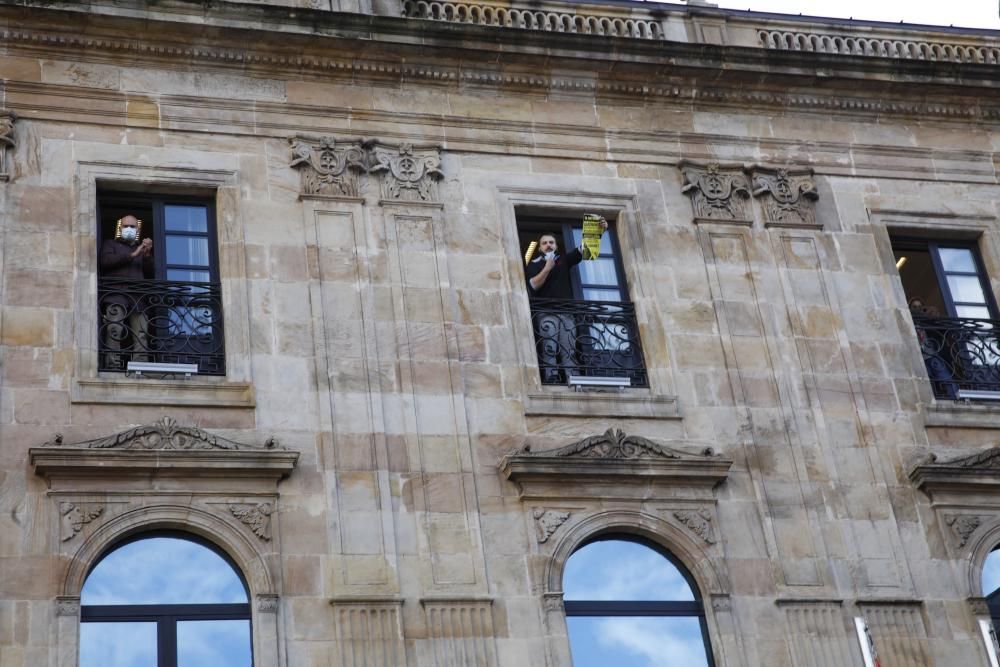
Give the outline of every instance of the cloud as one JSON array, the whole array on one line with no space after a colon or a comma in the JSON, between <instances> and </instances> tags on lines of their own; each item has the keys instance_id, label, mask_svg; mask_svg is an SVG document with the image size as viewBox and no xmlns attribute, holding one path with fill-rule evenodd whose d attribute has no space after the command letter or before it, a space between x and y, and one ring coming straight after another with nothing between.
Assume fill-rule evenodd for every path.
<instances>
[{"instance_id":1,"label":"cloud","mask_svg":"<svg viewBox=\"0 0 1000 667\"><path fill-rule=\"evenodd\" d=\"M636 543L617 540L608 540L587 545L572 555L565 569L563 583L566 600L661 600L690 601L695 598L685 579L672 563L654 550Z\"/></svg>"},{"instance_id":2,"label":"cloud","mask_svg":"<svg viewBox=\"0 0 1000 667\"><path fill-rule=\"evenodd\" d=\"M642 658L646 663L626 662L625 656L619 664L637 667L662 667L666 665L681 665L685 667L697 667L708 666L700 625L697 619L682 618L606 618L598 623L598 641L609 648L630 653Z\"/></svg>"}]
</instances>

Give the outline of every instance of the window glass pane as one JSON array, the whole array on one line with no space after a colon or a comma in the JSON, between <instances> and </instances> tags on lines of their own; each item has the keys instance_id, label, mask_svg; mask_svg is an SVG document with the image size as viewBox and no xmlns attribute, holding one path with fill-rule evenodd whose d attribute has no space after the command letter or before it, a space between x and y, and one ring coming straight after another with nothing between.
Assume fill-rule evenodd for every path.
<instances>
[{"instance_id":1,"label":"window glass pane","mask_svg":"<svg viewBox=\"0 0 1000 667\"><path fill-rule=\"evenodd\" d=\"M167 248L166 263L171 264L177 264L201 266L209 266L208 238L202 237L191 237L175 235L171 235L166 238Z\"/></svg>"},{"instance_id":2,"label":"window glass pane","mask_svg":"<svg viewBox=\"0 0 1000 667\"><path fill-rule=\"evenodd\" d=\"M226 620L222 621L182 621L177 623L177 635L178 667L250 667L252 663L251 652L250 625L249 620Z\"/></svg>"},{"instance_id":3,"label":"window glass pane","mask_svg":"<svg viewBox=\"0 0 1000 667\"><path fill-rule=\"evenodd\" d=\"M189 282L210 282L210 275L208 271L204 271L181 269L167 269L167 280Z\"/></svg>"},{"instance_id":4,"label":"window glass pane","mask_svg":"<svg viewBox=\"0 0 1000 667\"><path fill-rule=\"evenodd\" d=\"M567 621L574 667L707 667L708 663L699 619L691 617L568 617Z\"/></svg>"},{"instance_id":5,"label":"window glass pane","mask_svg":"<svg viewBox=\"0 0 1000 667\"><path fill-rule=\"evenodd\" d=\"M989 309L984 306L956 306L956 313L957 317L963 318L986 319L990 319Z\"/></svg>"},{"instance_id":6,"label":"window glass pane","mask_svg":"<svg viewBox=\"0 0 1000 667\"><path fill-rule=\"evenodd\" d=\"M80 624L80 667L157 667L157 623L145 622L132 622L102 623L86 622Z\"/></svg>"},{"instance_id":7,"label":"window glass pane","mask_svg":"<svg viewBox=\"0 0 1000 667\"><path fill-rule=\"evenodd\" d=\"M563 578L564 599L568 600L643 601L691 601L695 599L691 589L681 573L669 560L649 547L637 543L621 540L606 540L592 543L576 551L567 562Z\"/></svg>"},{"instance_id":8,"label":"window glass pane","mask_svg":"<svg viewBox=\"0 0 1000 667\"><path fill-rule=\"evenodd\" d=\"M1000 587L1000 550L993 550L987 557L984 566L982 580L982 592L983 596L988 596Z\"/></svg>"},{"instance_id":9,"label":"window glass pane","mask_svg":"<svg viewBox=\"0 0 1000 667\"><path fill-rule=\"evenodd\" d=\"M153 537L126 544L102 559L86 579L81 595L81 604L88 605L215 603L243 603L248 602L246 592L237 574L223 558L209 548L184 539L169 537Z\"/></svg>"},{"instance_id":10,"label":"window glass pane","mask_svg":"<svg viewBox=\"0 0 1000 667\"><path fill-rule=\"evenodd\" d=\"M586 288L583 292L584 299L590 301L610 301L617 302L621 300L619 290L615 289L611 290Z\"/></svg>"},{"instance_id":11,"label":"window glass pane","mask_svg":"<svg viewBox=\"0 0 1000 667\"><path fill-rule=\"evenodd\" d=\"M588 284L613 285L618 285L618 278L614 259L610 258L599 258L595 260L582 261L578 266L580 273L580 278L583 283Z\"/></svg>"},{"instance_id":12,"label":"window glass pane","mask_svg":"<svg viewBox=\"0 0 1000 667\"><path fill-rule=\"evenodd\" d=\"M947 248L939 247L938 251L944 272L966 272L975 273L977 270L972 251L966 248Z\"/></svg>"},{"instance_id":13,"label":"window glass pane","mask_svg":"<svg viewBox=\"0 0 1000 667\"><path fill-rule=\"evenodd\" d=\"M985 303L985 299L979 278L976 276L958 276L952 275L947 277L947 280L953 301L979 303Z\"/></svg>"},{"instance_id":14,"label":"window glass pane","mask_svg":"<svg viewBox=\"0 0 1000 667\"><path fill-rule=\"evenodd\" d=\"M164 209L165 219L165 230L170 231L182 231L207 232L207 210L205 206L165 205Z\"/></svg>"}]
</instances>

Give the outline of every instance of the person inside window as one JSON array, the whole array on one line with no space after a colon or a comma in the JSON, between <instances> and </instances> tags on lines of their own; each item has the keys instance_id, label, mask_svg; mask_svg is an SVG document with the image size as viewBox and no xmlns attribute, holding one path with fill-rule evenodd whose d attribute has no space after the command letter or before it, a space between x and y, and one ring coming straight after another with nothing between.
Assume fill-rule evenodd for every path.
<instances>
[{"instance_id":1,"label":"person inside window","mask_svg":"<svg viewBox=\"0 0 1000 667\"><path fill-rule=\"evenodd\" d=\"M539 350L539 359L543 377L546 383L560 382L560 371L566 376L571 375L576 366L576 323L572 314L559 311L558 305L553 303L548 310L537 315L534 319ZM565 255L560 255L556 236L544 233L538 240L538 255L525 267L529 293L532 298L549 299L568 301L574 299L570 276L570 270L584 259L582 246L573 249ZM606 219L600 217L601 230L606 231L608 226Z\"/></svg>"},{"instance_id":2,"label":"person inside window","mask_svg":"<svg viewBox=\"0 0 1000 667\"><path fill-rule=\"evenodd\" d=\"M128 294L127 280L141 280L154 277L153 243L151 238L141 239L142 221L129 213L116 222L115 238L103 241L99 257L102 278L122 278L122 285L102 299L104 324L103 331L106 349L111 350L115 361L110 366L121 367L123 363L119 351L130 349L132 361L146 361L148 322L140 298Z\"/></svg>"}]
</instances>

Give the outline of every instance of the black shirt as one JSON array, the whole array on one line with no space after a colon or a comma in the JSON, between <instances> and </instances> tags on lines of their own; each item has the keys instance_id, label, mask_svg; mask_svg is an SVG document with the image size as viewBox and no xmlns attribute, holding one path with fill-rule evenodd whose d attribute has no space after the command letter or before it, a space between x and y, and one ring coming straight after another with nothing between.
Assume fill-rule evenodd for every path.
<instances>
[{"instance_id":1,"label":"black shirt","mask_svg":"<svg viewBox=\"0 0 1000 667\"><path fill-rule=\"evenodd\" d=\"M545 265L545 258L541 255L527 265L526 273L530 295L534 297L547 298L572 299L573 293L570 278L570 269L581 262L583 258L579 249L575 248L566 255L557 257L554 266L543 285L537 290L531 287L531 280L541 272Z\"/></svg>"}]
</instances>

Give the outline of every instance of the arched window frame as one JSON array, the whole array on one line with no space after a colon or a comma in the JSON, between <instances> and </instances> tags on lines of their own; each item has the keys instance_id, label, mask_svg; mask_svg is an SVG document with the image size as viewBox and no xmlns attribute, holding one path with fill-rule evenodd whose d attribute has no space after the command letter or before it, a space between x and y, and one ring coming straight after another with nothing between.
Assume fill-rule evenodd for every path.
<instances>
[{"instance_id":1,"label":"arched window frame","mask_svg":"<svg viewBox=\"0 0 1000 667\"><path fill-rule=\"evenodd\" d=\"M662 600L645 601L563 600L565 617L670 617L689 618L694 617L698 619L708 667L715 665L703 601L697 582L681 561L659 543L634 534L626 533L606 532L594 536L582 542L574 549L569 558L582 549L597 542L612 541L630 542L648 548L662 557L673 566L684 579L694 597L693 601Z\"/></svg>"},{"instance_id":2,"label":"arched window frame","mask_svg":"<svg viewBox=\"0 0 1000 667\"><path fill-rule=\"evenodd\" d=\"M128 545L150 539L161 537L185 540L209 550L221 558L232 570L242 585L247 602L241 603L134 604L114 605L80 605L80 623L97 622L154 622L157 627L157 666L162 667L174 667L177 663L177 623L188 621L246 620L249 624L250 652L253 656L253 625L250 600L252 595L246 579L237 563L222 549L213 542L200 536L179 530L167 530L161 529L141 532L130 535L106 548L88 569L84 583L104 559Z\"/></svg>"}]
</instances>

